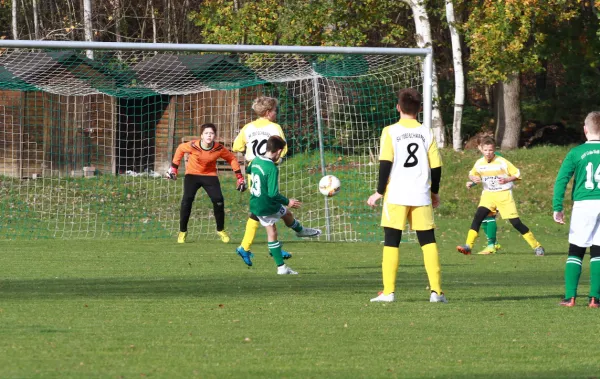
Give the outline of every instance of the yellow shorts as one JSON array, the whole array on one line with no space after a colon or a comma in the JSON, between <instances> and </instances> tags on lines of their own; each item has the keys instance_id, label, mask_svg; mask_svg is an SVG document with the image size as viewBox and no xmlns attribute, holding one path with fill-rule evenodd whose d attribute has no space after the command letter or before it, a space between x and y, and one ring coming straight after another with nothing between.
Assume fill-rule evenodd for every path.
<instances>
[{"instance_id":1,"label":"yellow shorts","mask_svg":"<svg viewBox=\"0 0 600 379\"><path fill-rule=\"evenodd\" d=\"M387 227L399 230L404 230L408 221L411 230L420 231L435 229L433 210L432 205L418 206L407 206L394 204L390 204L384 201L383 206L381 224L382 227Z\"/></svg>"},{"instance_id":2,"label":"yellow shorts","mask_svg":"<svg viewBox=\"0 0 600 379\"><path fill-rule=\"evenodd\" d=\"M485 191L483 192L480 200L479 207L483 207L487 208L492 212L496 211L500 212L502 219L510 219L519 217L514 199L512 193L509 189L505 191L491 192Z\"/></svg>"}]
</instances>

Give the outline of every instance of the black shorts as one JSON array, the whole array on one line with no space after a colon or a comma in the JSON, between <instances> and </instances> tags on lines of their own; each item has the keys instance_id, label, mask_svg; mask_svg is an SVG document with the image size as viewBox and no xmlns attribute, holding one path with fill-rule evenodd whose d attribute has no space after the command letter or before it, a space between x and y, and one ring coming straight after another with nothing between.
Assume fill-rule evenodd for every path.
<instances>
[{"instance_id":1,"label":"black shorts","mask_svg":"<svg viewBox=\"0 0 600 379\"><path fill-rule=\"evenodd\" d=\"M184 178L184 190L183 197L184 199L193 200L197 192L200 188L204 188L210 199L214 202L223 202L223 196L218 176L214 176L196 175L186 174Z\"/></svg>"}]
</instances>

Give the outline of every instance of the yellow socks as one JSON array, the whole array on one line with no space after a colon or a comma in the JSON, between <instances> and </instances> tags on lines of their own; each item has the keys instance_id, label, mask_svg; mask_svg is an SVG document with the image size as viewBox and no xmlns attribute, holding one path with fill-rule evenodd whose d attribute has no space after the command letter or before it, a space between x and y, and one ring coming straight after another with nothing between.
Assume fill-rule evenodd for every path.
<instances>
[{"instance_id":1,"label":"yellow socks","mask_svg":"<svg viewBox=\"0 0 600 379\"><path fill-rule=\"evenodd\" d=\"M249 218L247 221L245 232L242 240L241 245L245 251L250 251L251 247L256 235L257 231L260 226L260 222Z\"/></svg>"},{"instance_id":2,"label":"yellow socks","mask_svg":"<svg viewBox=\"0 0 600 379\"><path fill-rule=\"evenodd\" d=\"M383 251L382 269L383 285L383 293L387 295L388 294L395 292L396 279L399 262L399 248L384 246Z\"/></svg>"},{"instance_id":3,"label":"yellow socks","mask_svg":"<svg viewBox=\"0 0 600 379\"><path fill-rule=\"evenodd\" d=\"M441 283L441 268L439 260L438 248L436 243L429 243L429 244L422 246L422 250L424 259L424 263L425 267L429 280L430 286L430 290L434 291L438 294L442 294Z\"/></svg>"},{"instance_id":4,"label":"yellow socks","mask_svg":"<svg viewBox=\"0 0 600 379\"><path fill-rule=\"evenodd\" d=\"M478 232L472 229L471 228L468 232L466 243L470 248L472 248L474 244L476 239L478 236Z\"/></svg>"},{"instance_id":5,"label":"yellow socks","mask_svg":"<svg viewBox=\"0 0 600 379\"><path fill-rule=\"evenodd\" d=\"M522 235L522 236L525 240L530 246L530 247L534 249L540 246L542 246L541 245L536 239L531 231L530 231L526 233Z\"/></svg>"},{"instance_id":6,"label":"yellow socks","mask_svg":"<svg viewBox=\"0 0 600 379\"><path fill-rule=\"evenodd\" d=\"M399 248L384 246L383 251L382 269L383 285L383 294L387 295L391 293L395 292L396 281L399 264ZM436 243L430 243L422 247L425 268L428 276L431 290L439 294L442 294L441 282L441 268L439 260L438 248Z\"/></svg>"}]
</instances>

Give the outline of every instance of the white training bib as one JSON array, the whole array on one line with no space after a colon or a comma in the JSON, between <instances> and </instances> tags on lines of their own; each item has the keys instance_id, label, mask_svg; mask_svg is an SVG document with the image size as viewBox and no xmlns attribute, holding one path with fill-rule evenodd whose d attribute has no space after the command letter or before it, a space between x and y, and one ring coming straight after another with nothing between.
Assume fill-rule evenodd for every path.
<instances>
[{"instance_id":1,"label":"white training bib","mask_svg":"<svg viewBox=\"0 0 600 379\"><path fill-rule=\"evenodd\" d=\"M386 190L387 202L394 204L412 206L421 206L431 204L430 186L431 188L430 168L428 152L432 142L433 136L430 128L422 125L415 128L407 128L397 124L389 127L389 133L394 151L394 160L388 185Z\"/></svg>"},{"instance_id":2,"label":"white training bib","mask_svg":"<svg viewBox=\"0 0 600 379\"><path fill-rule=\"evenodd\" d=\"M265 126L258 127L251 123L246 126L245 131L246 149L245 158L247 161L251 161L257 156L264 156L266 152L266 146L268 138L274 135L281 136L280 129L276 124L269 124Z\"/></svg>"}]
</instances>

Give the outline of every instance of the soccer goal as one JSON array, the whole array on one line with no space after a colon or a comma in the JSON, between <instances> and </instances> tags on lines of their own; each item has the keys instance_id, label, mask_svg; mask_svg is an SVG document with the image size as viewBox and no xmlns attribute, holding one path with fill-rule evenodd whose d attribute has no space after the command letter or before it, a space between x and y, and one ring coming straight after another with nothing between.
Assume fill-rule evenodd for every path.
<instances>
[{"instance_id":1,"label":"soccer goal","mask_svg":"<svg viewBox=\"0 0 600 379\"><path fill-rule=\"evenodd\" d=\"M199 126L210 121L218 127L218 140L229 148L242 126L256 118L250 106L257 96L265 95L279 99L278 120L286 136L289 152L280 166L280 191L305 203L295 212L304 225L323 229L323 241L381 241L380 211L370 209L365 201L377 186L380 129L398 120L396 106L398 89L412 87L424 93L423 123L431 125L431 49L270 46L102 43L0 40L0 238L173 238L177 235L183 180L171 181L163 178L178 144L197 137ZM225 162L219 167L226 208L226 228L235 240L241 239L247 217L249 194L235 192L235 179ZM190 240L217 239L211 204L202 190L198 191L188 229ZM325 174L337 175L343 186L337 197L325 198L318 192L318 180Z\"/></svg>"}]
</instances>

